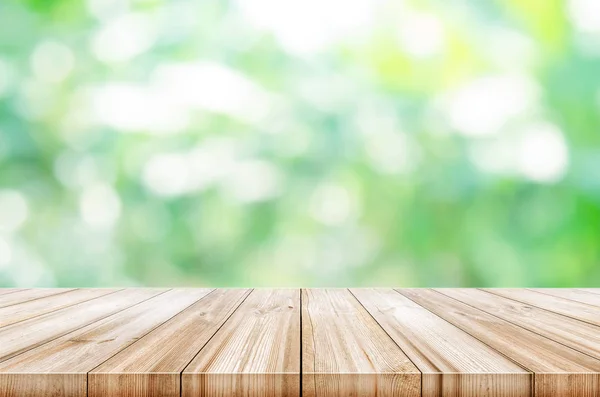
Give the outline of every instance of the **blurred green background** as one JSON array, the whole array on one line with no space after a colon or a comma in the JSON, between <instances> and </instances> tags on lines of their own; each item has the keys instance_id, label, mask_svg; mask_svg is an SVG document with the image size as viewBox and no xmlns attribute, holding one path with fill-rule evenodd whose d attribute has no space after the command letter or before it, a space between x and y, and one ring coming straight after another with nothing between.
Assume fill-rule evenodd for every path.
<instances>
[{"instance_id":1,"label":"blurred green background","mask_svg":"<svg viewBox=\"0 0 600 397\"><path fill-rule=\"evenodd\" d=\"M505 0L501 1L265 0L213 1L183 0L1 0L0 5L0 286L557 286L600 286L600 2L596 0Z\"/></svg>"}]
</instances>

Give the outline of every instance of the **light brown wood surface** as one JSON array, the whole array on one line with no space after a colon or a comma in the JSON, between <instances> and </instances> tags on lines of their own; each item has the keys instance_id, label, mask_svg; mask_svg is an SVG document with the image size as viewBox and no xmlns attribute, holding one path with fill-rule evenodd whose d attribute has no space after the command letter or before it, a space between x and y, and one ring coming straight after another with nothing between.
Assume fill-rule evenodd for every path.
<instances>
[{"instance_id":1,"label":"light brown wood surface","mask_svg":"<svg viewBox=\"0 0 600 397\"><path fill-rule=\"evenodd\" d=\"M531 373L513 362L498 352L392 289L353 289L352 292L423 374L422 389L422 397L447 396L529 396L534 381Z\"/></svg>"},{"instance_id":2,"label":"light brown wood surface","mask_svg":"<svg viewBox=\"0 0 600 397\"><path fill-rule=\"evenodd\" d=\"M463 303L444 294L444 290L400 289L402 294L493 348L535 374L535 396L551 397L559 395L596 396L600 393L600 361L592 357L475 308L468 304Z\"/></svg>"},{"instance_id":3,"label":"light brown wood surface","mask_svg":"<svg viewBox=\"0 0 600 397\"><path fill-rule=\"evenodd\" d=\"M319 396L329 397L345 395L376 396L420 396L420 374L417 368L348 290L342 289L315 289L302 291L302 309L303 313L302 336L303 394L308 397Z\"/></svg>"},{"instance_id":4,"label":"light brown wood surface","mask_svg":"<svg viewBox=\"0 0 600 397\"><path fill-rule=\"evenodd\" d=\"M228 319L248 295L251 290L239 289L233 290L221 289L213 292L177 315L138 341L114 356L89 373L89 395L97 397L109 396L120 397L179 397L181 392L180 375L185 368Z\"/></svg>"},{"instance_id":5,"label":"light brown wood surface","mask_svg":"<svg viewBox=\"0 0 600 397\"><path fill-rule=\"evenodd\" d=\"M598 307L568 299L525 289L486 289L488 292L511 299L530 305L543 309L557 313L596 325L600 325L600 317L598 314Z\"/></svg>"},{"instance_id":6,"label":"light brown wood surface","mask_svg":"<svg viewBox=\"0 0 600 397\"><path fill-rule=\"evenodd\" d=\"M0 327L2 327L58 310L83 302L98 298L118 291L119 290L101 289L79 289L49 296L44 299L37 299L24 302L1 308L0 309Z\"/></svg>"},{"instance_id":7,"label":"light brown wood surface","mask_svg":"<svg viewBox=\"0 0 600 397\"><path fill-rule=\"evenodd\" d=\"M0 289L0 295L2 295L16 292L21 291L24 289L14 288L2 288L4 289Z\"/></svg>"},{"instance_id":8,"label":"light brown wood surface","mask_svg":"<svg viewBox=\"0 0 600 397\"><path fill-rule=\"evenodd\" d=\"M600 294L600 288L580 288L576 290L580 290L593 293ZM571 290L566 288L563 290Z\"/></svg>"},{"instance_id":9,"label":"light brown wood surface","mask_svg":"<svg viewBox=\"0 0 600 397\"><path fill-rule=\"evenodd\" d=\"M530 289L536 292L563 298L595 306L600 306L600 294L594 292L590 290L576 289L567 289L553 288L551 289Z\"/></svg>"},{"instance_id":10,"label":"light brown wood surface","mask_svg":"<svg viewBox=\"0 0 600 397\"><path fill-rule=\"evenodd\" d=\"M80 381L85 385L87 381L87 373L127 346L133 343L152 330L209 293L207 289L196 289L194 290L171 290L134 305L111 316L79 329L4 362L0 363L0 374L9 373L16 379L20 379L24 374L30 381L38 373L43 373L45 380L47 375L69 373L73 376L80 374ZM36 397L43 397L60 390L61 395L75 395L82 386L74 382L74 389L62 389L63 382L50 377L44 384L44 388L38 387ZM16 397L23 393L22 389L14 388L10 391Z\"/></svg>"},{"instance_id":11,"label":"light brown wood surface","mask_svg":"<svg viewBox=\"0 0 600 397\"><path fill-rule=\"evenodd\" d=\"M252 291L229 319L209 341L185 369L182 376L182 397L213 396L280 396L285 397L298 396L300 381L300 289L257 289Z\"/></svg>"},{"instance_id":12,"label":"light brown wood surface","mask_svg":"<svg viewBox=\"0 0 600 397\"><path fill-rule=\"evenodd\" d=\"M47 289L27 289L9 292L5 294L0 295L0 308L34 300L54 295L65 293L74 289L53 289L49 288Z\"/></svg>"},{"instance_id":13,"label":"light brown wood surface","mask_svg":"<svg viewBox=\"0 0 600 397\"><path fill-rule=\"evenodd\" d=\"M480 290L472 289L451 289L442 291L444 294L502 319L529 330L596 358L600 360L600 327L516 301L512 300Z\"/></svg>"},{"instance_id":14,"label":"light brown wood surface","mask_svg":"<svg viewBox=\"0 0 600 397\"><path fill-rule=\"evenodd\" d=\"M0 362L32 349L77 329L100 320L117 312L149 298L163 291L148 289L132 289L107 295L104 299L85 302L0 328Z\"/></svg>"},{"instance_id":15,"label":"light brown wood surface","mask_svg":"<svg viewBox=\"0 0 600 397\"><path fill-rule=\"evenodd\" d=\"M0 289L0 397L237 397L309 397L358 396L489 397L600 397L600 289L435 289L117 289Z\"/></svg>"}]
</instances>

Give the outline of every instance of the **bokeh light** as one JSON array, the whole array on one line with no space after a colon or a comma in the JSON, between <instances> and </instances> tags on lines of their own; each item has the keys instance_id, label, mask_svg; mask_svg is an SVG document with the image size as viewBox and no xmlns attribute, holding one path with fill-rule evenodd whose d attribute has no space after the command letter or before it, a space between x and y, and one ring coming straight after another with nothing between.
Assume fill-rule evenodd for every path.
<instances>
[{"instance_id":1,"label":"bokeh light","mask_svg":"<svg viewBox=\"0 0 600 397\"><path fill-rule=\"evenodd\" d=\"M596 0L459 1L417 0L298 1L270 0L208 2L188 0L3 0L0 4L0 287L72 286L597 286L600 281L600 3Z\"/></svg>"}]
</instances>

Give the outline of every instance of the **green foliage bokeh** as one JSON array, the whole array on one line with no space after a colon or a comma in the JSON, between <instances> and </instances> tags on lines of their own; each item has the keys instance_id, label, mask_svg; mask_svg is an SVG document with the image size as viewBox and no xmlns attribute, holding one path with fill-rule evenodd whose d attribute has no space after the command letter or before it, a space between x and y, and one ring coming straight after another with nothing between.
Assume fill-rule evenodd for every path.
<instances>
[{"instance_id":1,"label":"green foliage bokeh","mask_svg":"<svg viewBox=\"0 0 600 397\"><path fill-rule=\"evenodd\" d=\"M222 2L182 0L4 0L0 2L0 287L7 286L508 286L598 286L600 278L600 19L596 0L435 1L429 0L332 2L259 0Z\"/></svg>"}]
</instances>

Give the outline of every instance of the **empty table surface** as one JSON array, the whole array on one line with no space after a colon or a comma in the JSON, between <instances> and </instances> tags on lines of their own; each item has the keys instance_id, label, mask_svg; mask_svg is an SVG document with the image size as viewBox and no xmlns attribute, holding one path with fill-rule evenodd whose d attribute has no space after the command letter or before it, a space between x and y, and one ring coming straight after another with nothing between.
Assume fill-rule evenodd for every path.
<instances>
[{"instance_id":1,"label":"empty table surface","mask_svg":"<svg viewBox=\"0 0 600 397\"><path fill-rule=\"evenodd\" d=\"M600 289L166 289L0 289L0 397L83 396L103 397L290 396L408 396L468 396L472 397L495 396L600 396Z\"/></svg>"}]
</instances>

